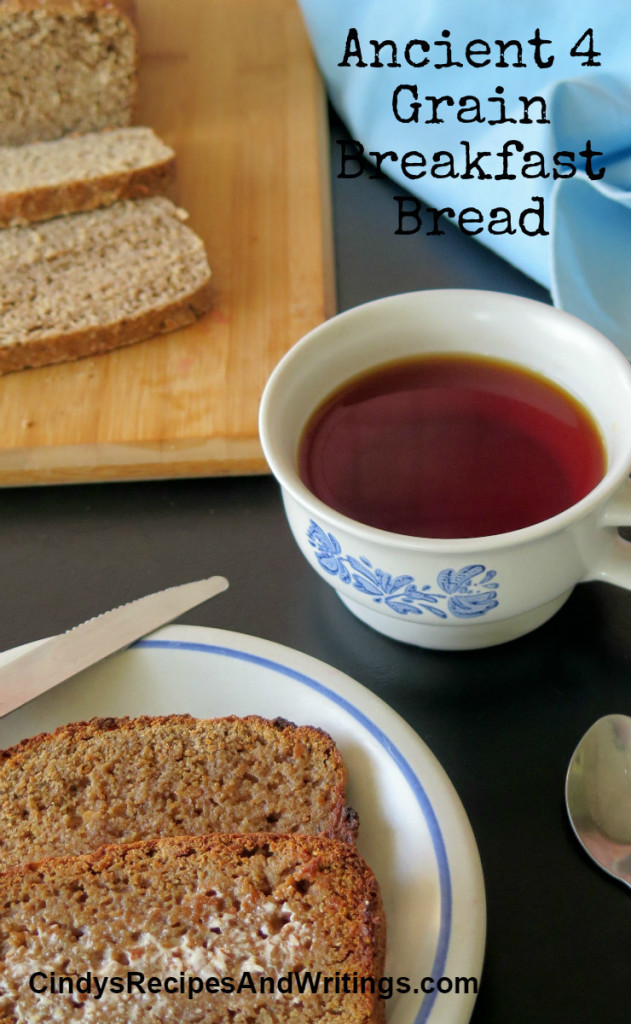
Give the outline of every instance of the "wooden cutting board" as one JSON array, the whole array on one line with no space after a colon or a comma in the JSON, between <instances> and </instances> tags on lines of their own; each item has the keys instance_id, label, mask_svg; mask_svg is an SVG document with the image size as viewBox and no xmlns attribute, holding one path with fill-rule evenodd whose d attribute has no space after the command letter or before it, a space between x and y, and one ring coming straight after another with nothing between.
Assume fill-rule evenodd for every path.
<instances>
[{"instance_id":1,"label":"wooden cutting board","mask_svg":"<svg viewBox=\"0 0 631 1024\"><path fill-rule=\"evenodd\" d=\"M137 0L141 50L138 122L152 127L177 151L178 180L174 197L190 214L190 225L204 238L213 272L214 310L191 327L105 355L0 377L0 485L11 485L255 473L266 471L257 433L258 404L265 381L282 354L305 333L334 312L333 271L324 93L295 0Z\"/></svg>"}]
</instances>

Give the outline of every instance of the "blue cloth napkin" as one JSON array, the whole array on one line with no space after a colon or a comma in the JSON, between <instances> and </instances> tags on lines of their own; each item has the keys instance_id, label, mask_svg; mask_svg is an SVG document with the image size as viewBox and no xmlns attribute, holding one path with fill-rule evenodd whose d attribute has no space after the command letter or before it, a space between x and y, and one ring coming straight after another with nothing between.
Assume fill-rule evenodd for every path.
<instances>
[{"instance_id":1,"label":"blue cloth napkin","mask_svg":"<svg viewBox=\"0 0 631 1024\"><path fill-rule=\"evenodd\" d=\"M421 231L432 226L425 207L452 208L455 214L468 207L483 212L483 230L474 236L550 290L555 304L594 325L631 357L631 3L627 0L485 0L484 4L463 0L298 0L333 104L368 157L369 151L422 152L429 166L436 151L453 152L459 174L464 170L464 139L472 151L496 154L509 139L524 145L521 153L513 146L507 172L518 174L514 180L497 180L503 169L498 157L484 158L480 166L493 177L481 180L474 169L470 178L425 176L412 181L402 173L400 161L383 160L382 170L420 200ZM400 86L415 86L420 103L419 123L398 121L393 112L393 92ZM376 54L370 40L397 42L399 67L372 67ZM525 152L543 152L549 177L523 177L521 173ZM514 234L492 234L487 229L492 208L508 208ZM462 123L455 114L472 101L458 102L467 95L479 98L483 123ZM572 152L576 174L552 179L555 153ZM541 106L535 102L529 107L530 124L519 123L525 115L521 98L543 97L549 124L540 124ZM433 116L429 96L452 96L455 105L442 104L437 111L444 123L424 123ZM397 108L402 117L413 116L413 92L401 90ZM517 47L506 47L504 68L496 40L521 42L523 66L515 66ZM410 51L413 61L429 60L425 67L411 67L404 59L405 44L419 38L429 46L415 45ZM466 47L473 39L488 42L488 51L477 44L469 51L474 64L489 58L487 67L470 67L466 59ZM526 209L544 210L543 219L531 214L524 221L531 234L518 228L519 213ZM436 64L448 62L446 42L451 43L452 58L465 66L436 68ZM581 158L588 140L601 157ZM391 46L379 51L382 65L392 60ZM487 124L503 117L514 117L517 123ZM415 223L410 213L401 225L410 231ZM530 44L537 28L543 44ZM358 67L358 45L367 67ZM393 209L393 231L398 227L398 211ZM357 169L348 156L347 171ZM341 149L336 164L343 169ZM549 234L534 233L541 225ZM430 242L440 246L440 236Z\"/></svg>"}]
</instances>

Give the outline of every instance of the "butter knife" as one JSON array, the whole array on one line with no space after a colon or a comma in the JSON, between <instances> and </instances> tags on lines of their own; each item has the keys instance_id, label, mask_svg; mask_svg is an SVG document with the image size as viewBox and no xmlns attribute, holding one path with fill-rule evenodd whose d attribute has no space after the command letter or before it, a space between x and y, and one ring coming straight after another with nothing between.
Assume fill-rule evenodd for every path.
<instances>
[{"instance_id":1,"label":"butter knife","mask_svg":"<svg viewBox=\"0 0 631 1024\"><path fill-rule=\"evenodd\" d=\"M0 668L0 718L90 666L123 649L148 633L172 621L188 610L208 600L228 587L228 582L224 577L214 576L167 589L138 599L90 619L60 635L52 637L32 647Z\"/></svg>"}]
</instances>

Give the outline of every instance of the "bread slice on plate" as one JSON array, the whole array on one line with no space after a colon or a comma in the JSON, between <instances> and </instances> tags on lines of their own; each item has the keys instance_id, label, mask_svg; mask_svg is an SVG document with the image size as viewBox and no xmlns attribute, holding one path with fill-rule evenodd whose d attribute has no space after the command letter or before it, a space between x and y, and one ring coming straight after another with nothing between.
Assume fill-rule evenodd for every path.
<instances>
[{"instance_id":1,"label":"bread slice on plate","mask_svg":"<svg viewBox=\"0 0 631 1024\"><path fill-rule=\"evenodd\" d=\"M148 127L135 126L70 136L52 141L0 147L0 226L40 221L61 215L109 205L120 199L144 197L165 192L175 176L175 154Z\"/></svg>"},{"instance_id":2,"label":"bread slice on plate","mask_svg":"<svg viewBox=\"0 0 631 1024\"><path fill-rule=\"evenodd\" d=\"M105 847L91 855L59 859L17 868L0 875L0 1022L26 1021L35 1024L57 1020L114 1024L192 1022L245 1024L254 1020L271 1024L377 1024L383 1020L384 1003L375 989L383 973L385 922L377 881L356 850L347 844L320 837L258 835L166 839Z\"/></svg>"},{"instance_id":3,"label":"bread slice on plate","mask_svg":"<svg viewBox=\"0 0 631 1024\"><path fill-rule=\"evenodd\" d=\"M86 132L103 128L124 126L130 123L136 97L138 50L132 3L107 0L2 0L0 7L0 145L12 145L57 138L72 132Z\"/></svg>"},{"instance_id":4,"label":"bread slice on plate","mask_svg":"<svg viewBox=\"0 0 631 1024\"><path fill-rule=\"evenodd\" d=\"M254 716L204 720L183 716L97 719L65 726L50 734L42 734L0 753L0 870L24 861L87 852L105 844L159 836L194 835L216 832L264 832L320 834L354 842L358 817L346 807L346 774L342 759L331 737L319 729Z\"/></svg>"},{"instance_id":5,"label":"bread slice on plate","mask_svg":"<svg viewBox=\"0 0 631 1024\"><path fill-rule=\"evenodd\" d=\"M113 349L189 324L211 306L210 270L203 242L185 223L186 214L162 195L145 199L124 200L105 208L59 217L39 224L6 228L0 231L0 373L67 360Z\"/></svg>"}]
</instances>

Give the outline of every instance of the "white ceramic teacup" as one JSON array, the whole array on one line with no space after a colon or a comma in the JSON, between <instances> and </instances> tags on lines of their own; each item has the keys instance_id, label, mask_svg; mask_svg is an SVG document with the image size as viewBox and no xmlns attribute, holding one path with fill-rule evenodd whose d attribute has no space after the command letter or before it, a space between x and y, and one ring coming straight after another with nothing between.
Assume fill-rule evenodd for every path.
<instances>
[{"instance_id":1,"label":"white ceramic teacup","mask_svg":"<svg viewBox=\"0 0 631 1024\"><path fill-rule=\"evenodd\" d=\"M297 543L312 566L333 587L350 610L368 625L395 639L436 649L471 649L505 642L540 626L562 606L578 582L600 579L631 589L631 545L620 537L617 528L631 523L631 367L619 350L590 326L547 305L505 294L468 290L437 290L404 294L373 301L329 319L298 342L277 365L265 388L260 411L260 435L267 462L280 484L288 520ZM589 410L605 440L607 463L606 475L588 495L556 516L523 529L481 538L429 539L401 535L366 526L332 510L309 491L297 473L297 450L305 424L322 401L347 380L385 362L425 353L470 353L505 360L538 372L565 389Z\"/></svg>"}]
</instances>

